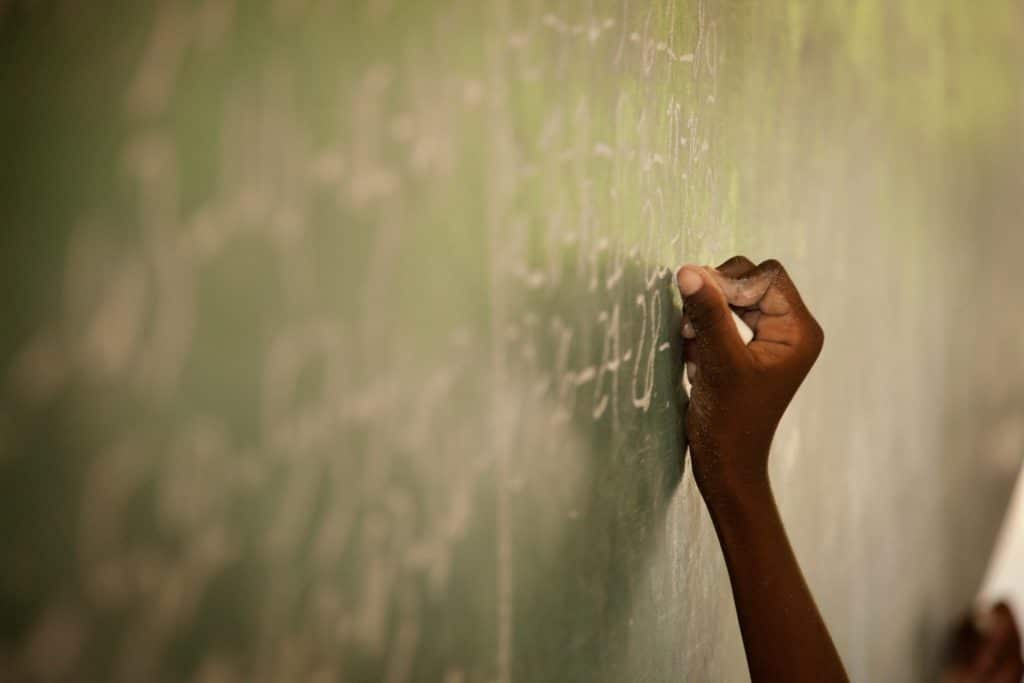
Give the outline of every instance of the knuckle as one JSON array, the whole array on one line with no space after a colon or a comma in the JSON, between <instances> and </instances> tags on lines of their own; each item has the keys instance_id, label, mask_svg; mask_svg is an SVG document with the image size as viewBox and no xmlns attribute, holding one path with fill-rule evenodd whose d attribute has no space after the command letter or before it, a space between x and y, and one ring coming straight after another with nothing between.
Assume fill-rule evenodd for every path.
<instances>
[{"instance_id":1,"label":"knuckle","mask_svg":"<svg viewBox=\"0 0 1024 683\"><path fill-rule=\"evenodd\" d=\"M812 316L808 315L808 320L802 335L807 349L811 356L815 358L819 355L824 346L825 334L823 328Z\"/></svg>"},{"instance_id":2,"label":"knuckle","mask_svg":"<svg viewBox=\"0 0 1024 683\"><path fill-rule=\"evenodd\" d=\"M823 347L825 339L825 334L824 330L818 321L812 317L811 320L811 338L817 348Z\"/></svg>"},{"instance_id":3,"label":"knuckle","mask_svg":"<svg viewBox=\"0 0 1024 683\"><path fill-rule=\"evenodd\" d=\"M788 292L796 293L796 288L784 266L777 259L770 259L761 263L758 267L763 273L770 276L775 286L782 285L782 289Z\"/></svg>"},{"instance_id":4,"label":"knuckle","mask_svg":"<svg viewBox=\"0 0 1024 683\"><path fill-rule=\"evenodd\" d=\"M738 254L733 256L726 261L724 265L735 265L752 266L754 265L746 256L741 254Z\"/></svg>"}]
</instances>

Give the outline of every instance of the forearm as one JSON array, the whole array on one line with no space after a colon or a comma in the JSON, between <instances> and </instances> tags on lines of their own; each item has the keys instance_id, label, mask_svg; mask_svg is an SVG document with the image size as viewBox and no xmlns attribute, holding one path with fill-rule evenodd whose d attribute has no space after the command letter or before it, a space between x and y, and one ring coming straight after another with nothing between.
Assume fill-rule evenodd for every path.
<instances>
[{"instance_id":1,"label":"forearm","mask_svg":"<svg viewBox=\"0 0 1024 683\"><path fill-rule=\"evenodd\" d=\"M714 494L705 496L727 564L752 681L825 682L848 680L841 661L796 560L765 475L763 480L717 489Z\"/></svg>"}]
</instances>

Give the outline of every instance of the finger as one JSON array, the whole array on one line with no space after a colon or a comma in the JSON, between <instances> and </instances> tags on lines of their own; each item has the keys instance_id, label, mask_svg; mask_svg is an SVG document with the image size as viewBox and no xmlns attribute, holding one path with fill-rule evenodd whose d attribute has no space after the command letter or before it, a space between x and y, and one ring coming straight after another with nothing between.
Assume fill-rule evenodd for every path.
<instances>
[{"instance_id":1,"label":"finger","mask_svg":"<svg viewBox=\"0 0 1024 683\"><path fill-rule=\"evenodd\" d=\"M806 313L807 309L797 288L785 268L777 260L769 259L758 265L757 270L769 273L773 273L772 284L758 305L760 311L768 315L785 315L792 311Z\"/></svg>"},{"instance_id":2,"label":"finger","mask_svg":"<svg viewBox=\"0 0 1024 683\"><path fill-rule=\"evenodd\" d=\"M805 325L802 321L791 315L781 315L775 316L762 314L758 311L757 325L750 328L754 330L755 337L752 343L759 343L780 344L788 346L797 346L806 334Z\"/></svg>"},{"instance_id":3,"label":"finger","mask_svg":"<svg viewBox=\"0 0 1024 683\"><path fill-rule=\"evenodd\" d=\"M695 338L696 334L688 316L684 314L682 317L681 328L681 334L684 339L690 340Z\"/></svg>"},{"instance_id":4,"label":"finger","mask_svg":"<svg viewBox=\"0 0 1024 683\"><path fill-rule=\"evenodd\" d=\"M959 622L952 631L947 648L947 665L952 669L965 671L971 668L982 642L981 634L975 622L975 616L967 613Z\"/></svg>"},{"instance_id":5,"label":"finger","mask_svg":"<svg viewBox=\"0 0 1024 683\"><path fill-rule=\"evenodd\" d=\"M985 641L978 659L979 670L990 676L1000 672L1004 666L1013 662L1012 657L1020 657L1020 642L1012 613L1004 603L998 603L988 614L986 631L984 635Z\"/></svg>"},{"instance_id":6,"label":"finger","mask_svg":"<svg viewBox=\"0 0 1024 683\"><path fill-rule=\"evenodd\" d=\"M741 278L749 272L756 268L755 264L744 256L736 255L724 262L715 269L730 278L737 279Z\"/></svg>"},{"instance_id":7,"label":"finger","mask_svg":"<svg viewBox=\"0 0 1024 683\"><path fill-rule=\"evenodd\" d=\"M776 311L774 306L769 310L765 310L762 305L771 288L774 284L779 272L775 267L763 264L745 272L742 277L734 278L720 272L714 272L713 276L725 295L730 305L743 308L757 308L768 314L780 314L787 311Z\"/></svg>"},{"instance_id":8,"label":"finger","mask_svg":"<svg viewBox=\"0 0 1024 683\"><path fill-rule=\"evenodd\" d=\"M993 606L992 613L995 621L1009 636L1019 642L1020 638L1020 632L1013 611L1006 602L1000 601Z\"/></svg>"},{"instance_id":9,"label":"finger","mask_svg":"<svg viewBox=\"0 0 1024 683\"><path fill-rule=\"evenodd\" d=\"M1014 668L1015 661L1020 657L1020 650L1007 640L991 640L986 643L978 660L976 670L983 676L983 680L989 681L1001 678L1001 674L1007 670Z\"/></svg>"},{"instance_id":10,"label":"finger","mask_svg":"<svg viewBox=\"0 0 1024 683\"><path fill-rule=\"evenodd\" d=\"M721 287L730 305L743 311L741 318L754 333L754 341L775 344L794 345L800 340L801 326L793 317L785 315L792 310L786 298L778 290L778 282L784 271L776 261L767 261L749 270L741 277L735 279L720 272L712 274Z\"/></svg>"},{"instance_id":11,"label":"finger","mask_svg":"<svg viewBox=\"0 0 1024 683\"><path fill-rule=\"evenodd\" d=\"M1009 606L1004 602L998 602L993 609L993 613L996 626L994 630L994 634L1006 643L1009 650L1019 654L1021 649L1021 639L1019 630L1013 613Z\"/></svg>"},{"instance_id":12,"label":"finger","mask_svg":"<svg viewBox=\"0 0 1024 683\"><path fill-rule=\"evenodd\" d=\"M754 333L756 337L761 317L760 311L755 309L756 310L747 310L742 313L741 318L744 322Z\"/></svg>"},{"instance_id":13,"label":"finger","mask_svg":"<svg viewBox=\"0 0 1024 683\"><path fill-rule=\"evenodd\" d=\"M791 346L806 345L820 349L823 339L821 328L808 311L788 274L778 261L767 260L738 280L719 274L714 275L732 305L746 307L746 322L756 335L753 341ZM754 311L758 314L747 314Z\"/></svg>"},{"instance_id":14,"label":"finger","mask_svg":"<svg viewBox=\"0 0 1024 683\"><path fill-rule=\"evenodd\" d=\"M683 356L684 362L696 362L698 359L698 350L696 342L688 340L688 341L684 343L683 350Z\"/></svg>"},{"instance_id":15,"label":"finger","mask_svg":"<svg viewBox=\"0 0 1024 683\"><path fill-rule=\"evenodd\" d=\"M766 315L784 315L795 309L805 308L796 288L783 267L778 261L772 259L763 262L740 278L731 278L719 273L714 273L716 279L731 305L746 308L756 308Z\"/></svg>"},{"instance_id":16,"label":"finger","mask_svg":"<svg viewBox=\"0 0 1024 683\"><path fill-rule=\"evenodd\" d=\"M718 266L715 270L728 277L734 279L741 279L756 268L756 265L746 257L742 255L735 255ZM734 307L737 314L752 334L754 329L742 315L744 311L741 307ZM748 343L750 340L748 336L743 333L747 332L741 328L741 337L744 337L744 341Z\"/></svg>"},{"instance_id":17,"label":"finger","mask_svg":"<svg viewBox=\"0 0 1024 683\"><path fill-rule=\"evenodd\" d=\"M698 350L699 362L707 355L729 364L739 363L747 357L747 352L732 317L732 312L727 303L723 293L707 269L694 266L685 266L677 272L677 280L684 302L684 309L694 330L695 335L694 342Z\"/></svg>"},{"instance_id":18,"label":"finger","mask_svg":"<svg viewBox=\"0 0 1024 683\"><path fill-rule=\"evenodd\" d=\"M728 272L741 273L756 267L751 261L742 256L734 256L715 269L721 272L723 267ZM754 331L735 310L732 310L733 323L739 333L739 338L745 344L749 344L754 337ZM697 336L688 318L684 313L682 330L684 339L692 339Z\"/></svg>"}]
</instances>

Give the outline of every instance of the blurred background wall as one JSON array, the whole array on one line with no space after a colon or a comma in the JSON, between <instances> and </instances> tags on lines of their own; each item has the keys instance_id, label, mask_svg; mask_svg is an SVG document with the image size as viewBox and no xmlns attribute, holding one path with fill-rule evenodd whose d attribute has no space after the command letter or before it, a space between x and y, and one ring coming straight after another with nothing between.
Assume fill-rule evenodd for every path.
<instances>
[{"instance_id":1,"label":"blurred background wall","mask_svg":"<svg viewBox=\"0 0 1024 683\"><path fill-rule=\"evenodd\" d=\"M682 451L677 299L670 274L680 262L717 263L736 253L783 260L827 332L826 349L776 435L771 474L795 548L854 680L925 680L934 673L946 627L972 599L1021 458L1024 430L1022 106L1024 13L1013 0L562 1L124 0L102 3L0 0L0 293L0 679L14 681L733 681L747 677L724 564Z\"/></svg>"}]
</instances>

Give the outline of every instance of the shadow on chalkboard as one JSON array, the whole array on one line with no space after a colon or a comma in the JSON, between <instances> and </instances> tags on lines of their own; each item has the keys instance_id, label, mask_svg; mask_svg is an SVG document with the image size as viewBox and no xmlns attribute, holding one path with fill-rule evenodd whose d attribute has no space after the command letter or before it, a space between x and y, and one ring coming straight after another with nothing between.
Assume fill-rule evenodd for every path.
<instances>
[{"instance_id":1,"label":"shadow on chalkboard","mask_svg":"<svg viewBox=\"0 0 1024 683\"><path fill-rule=\"evenodd\" d=\"M659 645L644 639L647 632L659 643L667 638L663 624L650 623L666 613L645 583L655 549L665 542L664 521L669 502L683 475L685 444L681 417L684 397L681 392L682 352L673 279L669 271L654 271L635 261L616 267L611 261L601 264L589 287L554 286L526 302L528 313L555 330L554 343L534 345L532 367L526 375L549 376L562 383L562 396L555 385L552 409L566 420L561 428L551 426L559 420L542 410L538 424L522 426L531 433L512 457L525 459L529 470L541 459L563 462L564 477L548 463L545 480L530 480L511 499L513 611L512 680L627 680L644 653L627 650ZM569 508L559 510L551 498ZM537 372L549 366L555 373Z\"/></svg>"}]
</instances>

